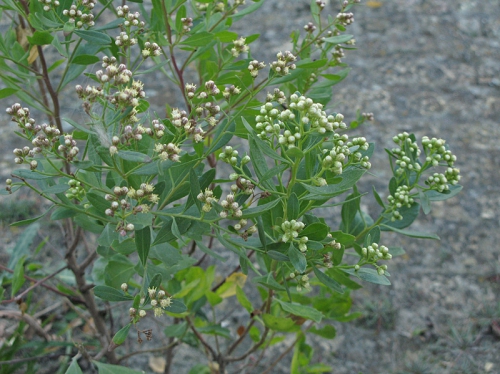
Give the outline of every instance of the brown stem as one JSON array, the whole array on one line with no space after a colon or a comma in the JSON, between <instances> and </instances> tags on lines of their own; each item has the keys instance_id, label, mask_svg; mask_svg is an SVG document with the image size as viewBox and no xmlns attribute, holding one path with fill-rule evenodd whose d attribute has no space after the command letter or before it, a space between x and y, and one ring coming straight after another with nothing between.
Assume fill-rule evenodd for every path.
<instances>
[{"instance_id":1,"label":"brown stem","mask_svg":"<svg viewBox=\"0 0 500 374\"><path fill-rule=\"evenodd\" d=\"M85 300L79 297L68 295L51 286L42 283L41 286L53 292L62 296L66 297L76 304L85 304ZM11 273L14 271L1 264L0 265L0 269ZM38 282L38 280L34 278L24 275L24 278L32 282ZM16 301L13 299L11 300L4 300L0 302L3 304L5 304Z\"/></svg>"},{"instance_id":2,"label":"brown stem","mask_svg":"<svg viewBox=\"0 0 500 374\"><path fill-rule=\"evenodd\" d=\"M72 237L71 242L67 244L67 249L66 260L68 267L74 274L77 286L85 301L88 310L93 319L98 335L97 337L103 348L108 347L111 341L110 333L106 326L104 318L99 312L92 290L87 283L85 277L85 270L78 265L76 255L76 249L81 231L79 227ZM116 364L118 361L114 351L109 351L107 350L105 354L110 363ZM71 224L68 223L68 230L71 234L73 228Z\"/></svg>"},{"instance_id":3,"label":"brown stem","mask_svg":"<svg viewBox=\"0 0 500 374\"><path fill-rule=\"evenodd\" d=\"M169 343L165 352L166 365L165 366L163 373L166 374L170 374L174 355L174 349L176 345L174 339L174 337L170 337L168 341L169 341Z\"/></svg>"},{"instance_id":4,"label":"brown stem","mask_svg":"<svg viewBox=\"0 0 500 374\"><path fill-rule=\"evenodd\" d=\"M65 353L56 353L58 354L53 354L37 356L27 357L9 360L4 361L0 361L0 366L17 364L27 362L38 360L42 360L53 359L63 356L67 356L67 354Z\"/></svg>"},{"instance_id":5,"label":"brown stem","mask_svg":"<svg viewBox=\"0 0 500 374\"><path fill-rule=\"evenodd\" d=\"M36 282L36 283L29 287L24 291L20 294L15 297L14 300L16 302L22 299L25 295L38 286L61 272L66 269L67 269L67 266L65 266L55 272Z\"/></svg>"},{"instance_id":6,"label":"brown stem","mask_svg":"<svg viewBox=\"0 0 500 374\"><path fill-rule=\"evenodd\" d=\"M210 353L211 354L213 359L216 360L218 356L216 352L214 350L205 340L198 331L197 331L189 317L185 317L185 318L189 325L191 329L198 339L202 344Z\"/></svg>"}]
</instances>

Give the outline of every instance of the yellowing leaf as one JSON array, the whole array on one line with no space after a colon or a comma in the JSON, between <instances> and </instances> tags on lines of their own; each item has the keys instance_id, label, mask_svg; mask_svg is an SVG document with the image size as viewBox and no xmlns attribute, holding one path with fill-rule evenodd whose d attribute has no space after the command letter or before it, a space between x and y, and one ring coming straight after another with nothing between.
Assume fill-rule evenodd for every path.
<instances>
[{"instance_id":1,"label":"yellowing leaf","mask_svg":"<svg viewBox=\"0 0 500 374\"><path fill-rule=\"evenodd\" d=\"M370 0L366 2L366 4L367 6L373 8L378 8L382 6L384 4L380 1Z\"/></svg>"},{"instance_id":2,"label":"yellowing leaf","mask_svg":"<svg viewBox=\"0 0 500 374\"><path fill-rule=\"evenodd\" d=\"M158 373L163 373L166 365L166 359L163 357L158 357L150 356L149 359L149 366L153 372Z\"/></svg>"},{"instance_id":3,"label":"yellowing leaf","mask_svg":"<svg viewBox=\"0 0 500 374\"><path fill-rule=\"evenodd\" d=\"M227 278L225 283L216 291L218 295L223 298L227 298L236 295L236 287L238 286L242 289L246 281L247 277L246 275L240 272L237 272L232 274Z\"/></svg>"}]
</instances>

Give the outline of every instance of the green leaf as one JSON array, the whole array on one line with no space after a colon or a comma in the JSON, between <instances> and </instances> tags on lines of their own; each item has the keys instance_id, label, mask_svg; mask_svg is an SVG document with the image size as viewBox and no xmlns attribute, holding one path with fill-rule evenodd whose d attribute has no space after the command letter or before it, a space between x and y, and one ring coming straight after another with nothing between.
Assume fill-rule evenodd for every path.
<instances>
[{"instance_id":1,"label":"green leaf","mask_svg":"<svg viewBox=\"0 0 500 374\"><path fill-rule=\"evenodd\" d=\"M88 30L75 30L74 33L78 36L90 43L92 44L99 45L109 45L111 42L111 38L106 34L98 31Z\"/></svg>"},{"instance_id":2,"label":"green leaf","mask_svg":"<svg viewBox=\"0 0 500 374\"><path fill-rule=\"evenodd\" d=\"M307 236L309 240L316 241L320 241L326 238L329 232L329 228L326 224L319 222L315 222L313 223L308 225L299 233L299 237Z\"/></svg>"},{"instance_id":3,"label":"green leaf","mask_svg":"<svg viewBox=\"0 0 500 374\"><path fill-rule=\"evenodd\" d=\"M12 280L11 297L12 298L13 298L23 285L25 283L24 272L24 264L26 256L24 256L20 258L20 259L16 264L14 268Z\"/></svg>"},{"instance_id":4,"label":"green leaf","mask_svg":"<svg viewBox=\"0 0 500 374\"><path fill-rule=\"evenodd\" d=\"M390 285L391 283L388 278L384 275L379 275L375 269L362 267L358 270L350 269L342 269L342 271L357 277L365 281L376 284L385 285Z\"/></svg>"},{"instance_id":5,"label":"green leaf","mask_svg":"<svg viewBox=\"0 0 500 374\"><path fill-rule=\"evenodd\" d=\"M124 294L120 289L120 291L112 287L106 286L97 286L93 288L95 296L96 296L103 300L110 301L126 301L133 300L133 296Z\"/></svg>"},{"instance_id":6,"label":"green leaf","mask_svg":"<svg viewBox=\"0 0 500 374\"><path fill-rule=\"evenodd\" d=\"M253 0L254 2L252 5L248 6L242 10L237 10L239 11L235 14L230 17L235 21L236 21L250 13L254 12L262 6L265 1L263 0Z\"/></svg>"},{"instance_id":7,"label":"green leaf","mask_svg":"<svg viewBox=\"0 0 500 374\"><path fill-rule=\"evenodd\" d=\"M19 91L19 89L9 88L5 88L0 90L0 99L2 99L12 95Z\"/></svg>"},{"instance_id":8,"label":"green leaf","mask_svg":"<svg viewBox=\"0 0 500 374\"><path fill-rule=\"evenodd\" d=\"M389 252L393 257L398 256L404 255L406 253L404 249L401 247L388 247Z\"/></svg>"},{"instance_id":9,"label":"green leaf","mask_svg":"<svg viewBox=\"0 0 500 374\"><path fill-rule=\"evenodd\" d=\"M167 312L178 314L183 313L187 311L187 308L185 304L181 301L177 299L172 299L171 301L171 305L164 310Z\"/></svg>"},{"instance_id":10,"label":"green leaf","mask_svg":"<svg viewBox=\"0 0 500 374\"><path fill-rule=\"evenodd\" d=\"M250 313L252 313L254 309L251 302L250 301L242 289L239 285L236 285L236 296L239 303Z\"/></svg>"},{"instance_id":11,"label":"green leaf","mask_svg":"<svg viewBox=\"0 0 500 374\"><path fill-rule=\"evenodd\" d=\"M45 212L41 215L33 218L20 221L10 224L11 227L16 227L21 226L28 225L35 222L41 218L42 218L56 205L52 205L52 206L45 210Z\"/></svg>"},{"instance_id":12,"label":"green leaf","mask_svg":"<svg viewBox=\"0 0 500 374\"><path fill-rule=\"evenodd\" d=\"M73 217L79 213L74 209L63 207L58 207L52 214L50 219L54 221L62 219L67 218Z\"/></svg>"},{"instance_id":13,"label":"green leaf","mask_svg":"<svg viewBox=\"0 0 500 374\"><path fill-rule=\"evenodd\" d=\"M66 371L65 374L83 374L82 370L81 369L78 364L76 357L77 359L76 355L75 358L74 356L70 365Z\"/></svg>"},{"instance_id":14,"label":"green leaf","mask_svg":"<svg viewBox=\"0 0 500 374\"><path fill-rule=\"evenodd\" d=\"M317 310L311 307L303 305L289 303L278 299L275 301L278 302L283 310L284 311L307 319L320 323L323 316L323 314Z\"/></svg>"},{"instance_id":15,"label":"green leaf","mask_svg":"<svg viewBox=\"0 0 500 374\"><path fill-rule=\"evenodd\" d=\"M459 185L453 185L448 187L450 189L441 193L437 191L433 190L429 190L425 192L430 201L443 201L451 198L458 194L463 188L463 186Z\"/></svg>"},{"instance_id":16,"label":"green leaf","mask_svg":"<svg viewBox=\"0 0 500 374\"><path fill-rule=\"evenodd\" d=\"M424 213L425 214L429 214L431 211L431 205L429 197L424 192L420 190L419 192L419 196L420 204Z\"/></svg>"},{"instance_id":17,"label":"green leaf","mask_svg":"<svg viewBox=\"0 0 500 374\"><path fill-rule=\"evenodd\" d=\"M206 32L199 32L195 34L190 36L186 39L180 42L181 45L185 45L197 47L205 46L206 45L214 39L214 34L204 31Z\"/></svg>"},{"instance_id":18,"label":"green leaf","mask_svg":"<svg viewBox=\"0 0 500 374\"><path fill-rule=\"evenodd\" d=\"M309 58L299 61L295 64L297 68L320 68L324 66L328 61L328 59L324 59L314 60L314 61Z\"/></svg>"},{"instance_id":19,"label":"green leaf","mask_svg":"<svg viewBox=\"0 0 500 374\"><path fill-rule=\"evenodd\" d=\"M126 325L115 334L112 340L113 343L118 346L124 343L129 333L131 325L131 323L129 323Z\"/></svg>"},{"instance_id":20,"label":"green leaf","mask_svg":"<svg viewBox=\"0 0 500 374\"><path fill-rule=\"evenodd\" d=\"M27 38L31 45L46 45L51 44L51 43L54 38L52 34L50 32L46 31L35 31L33 35L31 36L27 36Z\"/></svg>"},{"instance_id":21,"label":"green leaf","mask_svg":"<svg viewBox=\"0 0 500 374\"><path fill-rule=\"evenodd\" d=\"M416 231L398 229L384 224L381 224L381 228L382 227L388 230L386 231L391 231L410 237L426 239L429 239L440 240L439 236L433 233L418 232Z\"/></svg>"},{"instance_id":22,"label":"green leaf","mask_svg":"<svg viewBox=\"0 0 500 374\"><path fill-rule=\"evenodd\" d=\"M43 175L38 173L38 172L25 169L17 169L12 172L13 175L21 178L24 179L41 180L53 178L59 176L57 175Z\"/></svg>"},{"instance_id":23,"label":"green leaf","mask_svg":"<svg viewBox=\"0 0 500 374\"><path fill-rule=\"evenodd\" d=\"M374 243L380 243L380 227L377 225L371 229L365 237L364 247L365 246L366 247Z\"/></svg>"},{"instance_id":24,"label":"green leaf","mask_svg":"<svg viewBox=\"0 0 500 374\"><path fill-rule=\"evenodd\" d=\"M151 244L151 231L150 226L146 226L143 229L135 231L135 241L138 254L142 264L144 266L146 265Z\"/></svg>"},{"instance_id":25,"label":"green leaf","mask_svg":"<svg viewBox=\"0 0 500 374\"><path fill-rule=\"evenodd\" d=\"M231 337L230 330L226 328L224 328L219 325L208 325L210 326L206 326L197 328L198 332L203 333L201 334L215 335L224 337L228 339L232 338Z\"/></svg>"},{"instance_id":26,"label":"green leaf","mask_svg":"<svg viewBox=\"0 0 500 374\"><path fill-rule=\"evenodd\" d=\"M251 282L261 284L267 287L276 291L285 291L286 289L274 279L274 278L271 272L267 275L262 276L258 277L255 277Z\"/></svg>"},{"instance_id":27,"label":"green leaf","mask_svg":"<svg viewBox=\"0 0 500 374\"><path fill-rule=\"evenodd\" d=\"M377 202L381 207L385 209L385 205L383 201L378 193L375 188L375 186L372 186L372 188L373 194Z\"/></svg>"},{"instance_id":28,"label":"green leaf","mask_svg":"<svg viewBox=\"0 0 500 374\"><path fill-rule=\"evenodd\" d=\"M245 209L241 218L249 219L250 218L254 218L261 215L275 206L282 200L280 199L276 199L268 203L260 205L256 207Z\"/></svg>"},{"instance_id":29,"label":"green leaf","mask_svg":"<svg viewBox=\"0 0 500 374\"><path fill-rule=\"evenodd\" d=\"M237 33L225 30L224 30L216 33L215 34L215 38L217 38L220 42L225 43L229 43L239 38Z\"/></svg>"},{"instance_id":30,"label":"green leaf","mask_svg":"<svg viewBox=\"0 0 500 374\"><path fill-rule=\"evenodd\" d=\"M40 227L40 223L34 223L27 227L23 232L18 239L15 246L12 250L12 254L10 258L7 267L12 270L21 260L24 255L28 255L30 253L34 238L35 238Z\"/></svg>"},{"instance_id":31,"label":"green leaf","mask_svg":"<svg viewBox=\"0 0 500 374\"><path fill-rule=\"evenodd\" d=\"M288 199L287 206L287 217L286 215L287 220L294 220L299 218L300 208L300 204L296 194L292 193Z\"/></svg>"},{"instance_id":32,"label":"green leaf","mask_svg":"<svg viewBox=\"0 0 500 374\"><path fill-rule=\"evenodd\" d=\"M353 37L353 35L345 34L346 35L341 35L330 37L324 39L324 42L332 44L341 44L346 42L352 39Z\"/></svg>"},{"instance_id":33,"label":"green leaf","mask_svg":"<svg viewBox=\"0 0 500 374\"><path fill-rule=\"evenodd\" d=\"M139 152L131 151L119 151L116 155L120 158L124 160L135 162L146 163L148 163L152 161L150 157L147 155Z\"/></svg>"},{"instance_id":34,"label":"green leaf","mask_svg":"<svg viewBox=\"0 0 500 374\"><path fill-rule=\"evenodd\" d=\"M94 365L96 365L98 369L98 373L101 374L142 374L145 372L143 371L139 371L133 370L123 366L107 364L98 362L99 361L92 361Z\"/></svg>"},{"instance_id":35,"label":"green leaf","mask_svg":"<svg viewBox=\"0 0 500 374\"><path fill-rule=\"evenodd\" d=\"M353 187L356 183L364 174L367 170L354 167L349 167L345 169L341 176L342 180L338 183L320 187L311 186L306 184L300 184L311 193L303 198L313 200L323 200L331 198L339 195L347 191Z\"/></svg>"},{"instance_id":36,"label":"green leaf","mask_svg":"<svg viewBox=\"0 0 500 374\"><path fill-rule=\"evenodd\" d=\"M326 274L335 280L339 283L345 286L350 289L354 290L362 288L362 286L350 279L350 278L346 273L339 270L334 267L329 269L325 270L325 274Z\"/></svg>"},{"instance_id":37,"label":"green leaf","mask_svg":"<svg viewBox=\"0 0 500 374\"><path fill-rule=\"evenodd\" d=\"M94 55L77 55L79 56L75 56L71 62L71 63L81 65L90 65L96 63L100 61L99 57L98 57Z\"/></svg>"},{"instance_id":38,"label":"green leaf","mask_svg":"<svg viewBox=\"0 0 500 374\"><path fill-rule=\"evenodd\" d=\"M65 183L66 184L59 184L43 189L44 194L57 194L62 193L68 190L69 189L69 185Z\"/></svg>"},{"instance_id":39,"label":"green leaf","mask_svg":"<svg viewBox=\"0 0 500 374\"><path fill-rule=\"evenodd\" d=\"M305 270L307 266L307 262L304 254L302 253L291 244L288 250L288 256L290 260L290 261L294 267L299 273L303 273Z\"/></svg>"},{"instance_id":40,"label":"green leaf","mask_svg":"<svg viewBox=\"0 0 500 374\"><path fill-rule=\"evenodd\" d=\"M317 329L315 325L310 329L308 330L309 332L322 337L326 339L334 339L336 335L336 330L334 326L329 325L325 325L322 329Z\"/></svg>"},{"instance_id":41,"label":"green leaf","mask_svg":"<svg viewBox=\"0 0 500 374\"><path fill-rule=\"evenodd\" d=\"M292 332L300 330L300 326L294 322L291 318L280 317L274 316L270 314L263 314L262 317L265 326L274 331L285 332Z\"/></svg>"},{"instance_id":42,"label":"green leaf","mask_svg":"<svg viewBox=\"0 0 500 374\"><path fill-rule=\"evenodd\" d=\"M339 293L343 293L344 291L339 283L322 272L314 266L313 265L313 270L315 275L321 283L322 283L326 286L334 291Z\"/></svg>"},{"instance_id":43,"label":"green leaf","mask_svg":"<svg viewBox=\"0 0 500 374\"><path fill-rule=\"evenodd\" d=\"M270 250L266 252L269 257L277 261L283 262L287 262L290 261L289 257L282 253L274 250Z\"/></svg>"},{"instance_id":44,"label":"green leaf","mask_svg":"<svg viewBox=\"0 0 500 374\"><path fill-rule=\"evenodd\" d=\"M176 337L178 338L184 335L188 327L186 320L181 322L173 325L168 326L164 329L164 333L166 337Z\"/></svg>"},{"instance_id":45,"label":"green leaf","mask_svg":"<svg viewBox=\"0 0 500 374\"><path fill-rule=\"evenodd\" d=\"M382 225L389 226L398 229L403 229L411 225L415 221L418 216L420 209L420 203L414 202L409 209L407 206L400 207L399 211L403 218L402 220L391 221L390 217L385 216L382 222L381 221Z\"/></svg>"}]
</instances>

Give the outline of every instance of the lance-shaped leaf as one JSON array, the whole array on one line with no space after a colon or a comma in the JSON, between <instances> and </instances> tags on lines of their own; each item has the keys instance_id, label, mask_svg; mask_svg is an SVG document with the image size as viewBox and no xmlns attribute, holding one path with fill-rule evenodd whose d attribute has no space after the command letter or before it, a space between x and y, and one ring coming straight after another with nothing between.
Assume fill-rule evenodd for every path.
<instances>
[{"instance_id":1,"label":"lance-shaped leaf","mask_svg":"<svg viewBox=\"0 0 500 374\"><path fill-rule=\"evenodd\" d=\"M135 241L138 254L140 259L143 266L145 266L147 261L148 256L151 245L151 235L150 226L147 226L142 229L135 231Z\"/></svg>"}]
</instances>

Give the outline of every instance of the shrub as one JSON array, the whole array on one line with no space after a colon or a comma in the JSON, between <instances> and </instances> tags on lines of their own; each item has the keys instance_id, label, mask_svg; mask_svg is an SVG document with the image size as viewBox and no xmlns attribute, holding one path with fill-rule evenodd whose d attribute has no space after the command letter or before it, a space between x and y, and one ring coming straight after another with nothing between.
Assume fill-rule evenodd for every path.
<instances>
[{"instance_id":1,"label":"shrub","mask_svg":"<svg viewBox=\"0 0 500 374\"><path fill-rule=\"evenodd\" d=\"M27 145L13 150L15 163L21 165L6 182L4 194L13 194L22 187L30 189L50 203L42 215L14 223L18 226L29 225L4 270L2 291L10 289L10 299L5 295L2 304L18 302L22 324L0 351L5 360L1 373L26 365L26 370L37 370L36 361L18 358L23 349L35 346L37 355L71 356L61 363L66 373L78 373L92 363L101 372L126 372L118 364L141 351L134 344L128 352L121 345L132 340L167 340L167 345L154 349L166 357L165 373L171 372L175 346L192 345L207 355L207 366L193 368L193 372L214 371L224 373L226 368L255 354L258 360L287 333L295 336L278 357L268 357L267 372L292 349L291 372L304 372L313 354L305 339L312 334L328 339L336 337L332 321L348 321L359 316L350 312L350 291L361 288L359 281L390 285L387 261L405 251L386 242L382 233L389 231L412 237L437 239L437 235L408 230L421 208L427 215L433 201L449 199L461 190L455 158L442 139L424 137L419 143L412 133L396 134L393 149L386 149L392 172L385 201L374 188L370 191L381 208L376 217L361 210L362 193L357 184L371 167L370 158L376 146L360 135L350 135L374 115L363 112L347 124L343 115L329 108L333 86L343 80L350 70L341 58L354 45L353 36L345 32L354 19L350 9L359 1L345 0L335 18L326 14L323 0L311 1L311 22L291 34L293 50L278 53L274 62L254 61L249 47L260 35L240 35L231 30L234 23L251 22L250 17L265 1L162 0L123 2L80 0L4 1L1 7L3 16L13 21L0 38L2 98L14 95L26 104L12 104L6 109ZM55 354L53 344L29 343L22 333L26 322L48 341L52 339L31 316L36 310L34 289L52 293L50 298L64 298L92 332L80 345L67 340ZM64 264L57 272L45 268L31 247L42 219L59 222L64 232ZM151 111L146 84L159 75L174 86L183 104L165 103L166 115ZM71 94L81 100L87 120L63 118L60 100L69 87L79 82ZM242 311L241 326L229 325L225 322L235 309L225 312L226 298ZM308 373L329 371L324 363L308 366ZM62 331L74 328L68 319L52 316L64 324ZM320 215L321 207L338 216L338 221ZM152 318L167 326L158 332ZM80 83L82 73L93 83ZM58 55L54 62L49 59L49 51ZM52 277L58 287L45 284ZM37 121L45 115L48 123Z\"/></svg>"}]
</instances>

